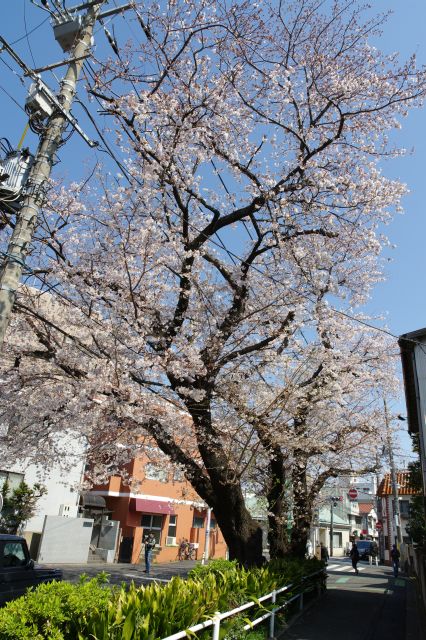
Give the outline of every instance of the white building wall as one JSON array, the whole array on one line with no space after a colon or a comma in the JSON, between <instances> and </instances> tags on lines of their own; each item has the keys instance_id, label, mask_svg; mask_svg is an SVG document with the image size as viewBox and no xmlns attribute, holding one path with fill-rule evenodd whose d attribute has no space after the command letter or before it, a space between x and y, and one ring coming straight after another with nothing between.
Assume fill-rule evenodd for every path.
<instances>
[{"instance_id":1,"label":"white building wall","mask_svg":"<svg viewBox=\"0 0 426 640\"><path fill-rule=\"evenodd\" d=\"M60 447L65 453L63 463L71 466L65 473L63 464L51 464L48 470L42 465L25 465L25 463L13 465L8 465L7 471L19 473L23 473L25 481L30 487L39 482L46 487L47 493L38 500L36 513L25 525L24 532L31 533L42 533L45 516L56 516L60 514L61 505L77 505L79 500L78 486L81 482L83 475L85 463L85 449L81 441L67 433L63 438Z\"/></svg>"}]
</instances>

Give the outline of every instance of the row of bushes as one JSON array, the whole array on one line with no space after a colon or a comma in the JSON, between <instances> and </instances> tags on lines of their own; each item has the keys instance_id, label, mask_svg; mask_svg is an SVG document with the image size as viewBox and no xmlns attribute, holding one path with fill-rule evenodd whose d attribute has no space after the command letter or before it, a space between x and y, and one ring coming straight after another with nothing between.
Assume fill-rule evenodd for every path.
<instances>
[{"instance_id":1,"label":"row of bushes","mask_svg":"<svg viewBox=\"0 0 426 640\"><path fill-rule=\"evenodd\" d=\"M186 580L176 577L166 584L153 583L148 586L137 587L133 584L115 588L108 585L106 574L100 574L97 578L90 580L83 576L79 584L61 583L44 584L29 592L23 597L9 603L0 612L0 640L157 640L189 627L211 616L216 611L226 611L283 585L296 582L321 568L322 564L315 560L275 562L263 568L247 570L238 568L234 563L221 560L211 562L206 566L198 565Z\"/></svg>"}]
</instances>

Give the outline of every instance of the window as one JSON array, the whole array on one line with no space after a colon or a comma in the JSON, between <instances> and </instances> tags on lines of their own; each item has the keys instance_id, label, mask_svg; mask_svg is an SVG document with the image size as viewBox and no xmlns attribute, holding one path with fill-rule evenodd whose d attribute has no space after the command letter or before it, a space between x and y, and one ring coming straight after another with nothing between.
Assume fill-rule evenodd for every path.
<instances>
[{"instance_id":1,"label":"window","mask_svg":"<svg viewBox=\"0 0 426 640\"><path fill-rule=\"evenodd\" d=\"M2 567L14 567L25 566L28 562L24 549L23 544L19 542L6 542L3 549Z\"/></svg>"},{"instance_id":2,"label":"window","mask_svg":"<svg viewBox=\"0 0 426 640\"><path fill-rule=\"evenodd\" d=\"M166 538L166 545L169 546L177 546L176 541L177 518L177 516L175 515L170 515L169 517L169 521L168 530Z\"/></svg>"},{"instance_id":3,"label":"window","mask_svg":"<svg viewBox=\"0 0 426 640\"><path fill-rule=\"evenodd\" d=\"M154 529L162 529L163 517L162 515L143 514L141 520L141 526L145 528Z\"/></svg>"},{"instance_id":4,"label":"window","mask_svg":"<svg viewBox=\"0 0 426 640\"><path fill-rule=\"evenodd\" d=\"M193 521L193 528L197 528L200 529L204 528L204 517L196 516L194 516Z\"/></svg>"},{"instance_id":5,"label":"window","mask_svg":"<svg viewBox=\"0 0 426 640\"><path fill-rule=\"evenodd\" d=\"M24 479L24 474L6 471L0 470L0 487L2 487L6 480L9 484L9 490L12 491L17 488Z\"/></svg>"},{"instance_id":6,"label":"window","mask_svg":"<svg viewBox=\"0 0 426 640\"><path fill-rule=\"evenodd\" d=\"M333 548L342 548L342 533L340 532L333 532Z\"/></svg>"},{"instance_id":7,"label":"window","mask_svg":"<svg viewBox=\"0 0 426 640\"><path fill-rule=\"evenodd\" d=\"M217 525L217 523L215 519L213 518L211 518L210 527L212 529L216 529Z\"/></svg>"},{"instance_id":8,"label":"window","mask_svg":"<svg viewBox=\"0 0 426 640\"><path fill-rule=\"evenodd\" d=\"M169 517L168 536L171 537L176 538L177 519L177 515L170 515Z\"/></svg>"},{"instance_id":9,"label":"window","mask_svg":"<svg viewBox=\"0 0 426 640\"><path fill-rule=\"evenodd\" d=\"M160 545L161 536L163 521L163 515L143 514L141 518L141 526L143 527L142 538L143 539L145 535L151 533L155 536L156 544Z\"/></svg>"},{"instance_id":10,"label":"window","mask_svg":"<svg viewBox=\"0 0 426 640\"><path fill-rule=\"evenodd\" d=\"M145 475L145 479L156 480L163 482L168 482L168 474L167 470L153 463L146 463L144 471Z\"/></svg>"},{"instance_id":11,"label":"window","mask_svg":"<svg viewBox=\"0 0 426 640\"><path fill-rule=\"evenodd\" d=\"M401 517L408 518L409 514L410 504L408 500L400 500L399 505Z\"/></svg>"}]
</instances>

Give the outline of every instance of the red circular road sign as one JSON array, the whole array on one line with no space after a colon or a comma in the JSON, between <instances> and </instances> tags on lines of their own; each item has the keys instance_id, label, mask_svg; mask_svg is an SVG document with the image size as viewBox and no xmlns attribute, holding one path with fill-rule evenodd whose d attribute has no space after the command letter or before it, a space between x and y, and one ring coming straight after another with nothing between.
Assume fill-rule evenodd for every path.
<instances>
[{"instance_id":1,"label":"red circular road sign","mask_svg":"<svg viewBox=\"0 0 426 640\"><path fill-rule=\"evenodd\" d=\"M383 525L381 521L377 521L376 525L376 529L379 530L381 530L383 527Z\"/></svg>"},{"instance_id":2,"label":"red circular road sign","mask_svg":"<svg viewBox=\"0 0 426 640\"><path fill-rule=\"evenodd\" d=\"M353 500L355 500L357 498L358 494L357 490L355 488L351 488L348 493L349 498Z\"/></svg>"}]
</instances>

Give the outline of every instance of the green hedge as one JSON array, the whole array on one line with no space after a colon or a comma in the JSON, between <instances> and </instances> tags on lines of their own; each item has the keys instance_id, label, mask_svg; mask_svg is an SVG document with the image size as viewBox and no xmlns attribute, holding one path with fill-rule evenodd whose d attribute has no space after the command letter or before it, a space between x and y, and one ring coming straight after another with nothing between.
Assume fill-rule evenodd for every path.
<instances>
[{"instance_id":1,"label":"green hedge","mask_svg":"<svg viewBox=\"0 0 426 640\"><path fill-rule=\"evenodd\" d=\"M216 611L225 611L273 590L320 569L323 564L315 560L273 562L264 568L248 570L240 569L233 563L222 561L214 561L205 566L200 565L192 571L188 579L174 578L167 584L152 583L148 586L137 587L133 584L120 587L108 587L103 576L90 580L83 578L79 584L59 583L41 585L21 598L7 604L0 612L0 640L157 640L189 627L209 617Z\"/></svg>"}]
</instances>

